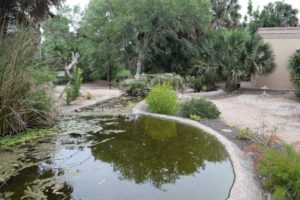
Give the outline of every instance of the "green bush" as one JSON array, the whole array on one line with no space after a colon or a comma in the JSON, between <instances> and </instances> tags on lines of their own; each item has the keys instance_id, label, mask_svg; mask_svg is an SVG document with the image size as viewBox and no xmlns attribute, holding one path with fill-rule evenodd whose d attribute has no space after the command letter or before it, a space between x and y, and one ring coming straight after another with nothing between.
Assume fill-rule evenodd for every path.
<instances>
[{"instance_id":1,"label":"green bush","mask_svg":"<svg viewBox=\"0 0 300 200\"><path fill-rule=\"evenodd\" d=\"M237 138L243 140L250 140L254 138L254 133L249 129L251 128L247 128L243 129L240 129L238 133Z\"/></svg>"},{"instance_id":2,"label":"green bush","mask_svg":"<svg viewBox=\"0 0 300 200\"><path fill-rule=\"evenodd\" d=\"M74 70L74 76L71 80L70 84L66 87L66 99L67 105L68 105L77 98L80 94L80 89L83 79L81 73L82 75L81 69L77 67Z\"/></svg>"},{"instance_id":3,"label":"green bush","mask_svg":"<svg viewBox=\"0 0 300 200\"><path fill-rule=\"evenodd\" d=\"M148 96L146 99L146 101L149 107L149 110L152 112L161 114L174 115L176 114L178 110L177 97L176 93L172 88L172 87L170 83L165 83L163 84L152 87Z\"/></svg>"},{"instance_id":4,"label":"green bush","mask_svg":"<svg viewBox=\"0 0 300 200\"><path fill-rule=\"evenodd\" d=\"M66 101L67 105L71 105L69 104L76 99L74 93L74 87L71 85L67 85L65 90L66 94Z\"/></svg>"},{"instance_id":5,"label":"green bush","mask_svg":"<svg viewBox=\"0 0 300 200\"><path fill-rule=\"evenodd\" d=\"M137 97L139 96L143 97L147 96L147 95L149 91L149 87L147 81L141 80L127 79L121 83L121 89L128 95L133 97Z\"/></svg>"},{"instance_id":6,"label":"green bush","mask_svg":"<svg viewBox=\"0 0 300 200\"><path fill-rule=\"evenodd\" d=\"M291 79L293 83L294 83L296 87L300 88L300 51L298 54L298 52L294 54L291 58L289 62L289 67Z\"/></svg>"},{"instance_id":7,"label":"green bush","mask_svg":"<svg viewBox=\"0 0 300 200\"><path fill-rule=\"evenodd\" d=\"M204 92L208 91L212 91L216 89L216 84L220 79L219 74L216 67L202 63L201 61L194 61L195 63L189 73L191 75L186 77L186 82L188 83L189 87L193 88L196 92L204 91Z\"/></svg>"},{"instance_id":8,"label":"green bush","mask_svg":"<svg viewBox=\"0 0 300 200\"><path fill-rule=\"evenodd\" d=\"M131 77L132 77L132 75L130 71L130 70L123 69L119 71L118 71L116 75L116 79L127 79Z\"/></svg>"},{"instance_id":9,"label":"green bush","mask_svg":"<svg viewBox=\"0 0 300 200\"><path fill-rule=\"evenodd\" d=\"M300 199L300 154L295 151L292 147L288 146L281 152L269 147L262 147L263 158L259 161L258 170L258 174L264 177L263 185L265 189L266 189L273 194L273 200L296 199Z\"/></svg>"},{"instance_id":10,"label":"green bush","mask_svg":"<svg viewBox=\"0 0 300 200\"><path fill-rule=\"evenodd\" d=\"M197 115L197 116L201 117L201 119L207 118L210 119L214 119L218 118L221 113L220 112L216 106L216 105L209 101L205 99L201 98L197 99L192 99L185 102L181 105L181 114L182 116L187 118L193 115Z\"/></svg>"}]
</instances>

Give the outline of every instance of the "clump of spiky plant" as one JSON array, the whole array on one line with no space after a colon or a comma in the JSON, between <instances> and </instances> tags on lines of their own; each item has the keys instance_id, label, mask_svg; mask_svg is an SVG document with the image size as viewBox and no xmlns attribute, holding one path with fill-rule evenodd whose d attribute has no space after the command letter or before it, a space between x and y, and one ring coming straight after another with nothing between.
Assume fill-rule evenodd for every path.
<instances>
[{"instance_id":1,"label":"clump of spiky plant","mask_svg":"<svg viewBox=\"0 0 300 200\"><path fill-rule=\"evenodd\" d=\"M50 97L42 86L44 81L36 81L36 75L42 73L35 73L35 70L43 70L36 67L37 46L39 41L35 32L27 28L18 27L14 32L7 35L1 34L0 37L0 135L15 134L25 130L30 127L48 125L52 123L52 101Z\"/></svg>"}]
</instances>

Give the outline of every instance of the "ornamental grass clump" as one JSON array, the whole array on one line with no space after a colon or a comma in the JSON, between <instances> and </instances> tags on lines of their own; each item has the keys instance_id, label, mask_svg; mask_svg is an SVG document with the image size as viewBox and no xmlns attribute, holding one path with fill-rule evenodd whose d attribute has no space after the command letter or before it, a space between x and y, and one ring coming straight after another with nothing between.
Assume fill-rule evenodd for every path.
<instances>
[{"instance_id":1,"label":"ornamental grass clump","mask_svg":"<svg viewBox=\"0 0 300 200\"><path fill-rule=\"evenodd\" d=\"M36 64L38 60L36 58L39 40L35 32L25 28L19 28L15 32L8 35L1 35L0 38L0 136L16 134L25 130L28 128L51 125L53 123L52 106L52 98L48 94L46 85L44 84L50 80L44 76L46 72L43 73L43 68L36 69ZM34 72L39 69L39 74Z\"/></svg>"},{"instance_id":2,"label":"ornamental grass clump","mask_svg":"<svg viewBox=\"0 0 300 200\"><path fill-rule=\"evenodd\" d=\"M164 83L161 85L157 85L151 88L150 92L146 99L149 109L152 112L160 114L172 115L176 115L176 114L178 110L177 96L176 92L172 89L172 85L169 83Z\"/></svg>"}]
</instances>

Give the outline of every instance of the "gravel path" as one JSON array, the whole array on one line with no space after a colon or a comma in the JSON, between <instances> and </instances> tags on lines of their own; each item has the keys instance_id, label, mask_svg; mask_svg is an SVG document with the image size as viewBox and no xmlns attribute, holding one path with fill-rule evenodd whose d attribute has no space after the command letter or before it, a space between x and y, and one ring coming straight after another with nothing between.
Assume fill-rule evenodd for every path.
<instances>
[{"instance_id":1,"label":"gravel path","mask_svg":"<svg viewBox=\"0 0 300 200\"><path fill-rule=\"evenodd\" d=\"M258 94L243 94L236 96L232 96L213 99L212 100L219 108L222 113L221 118L226 124L233 125L239 128L243 128L248 127L258 134L275 134L288 143L294 145L296 149L300 150L300 102L291 95L283 95L269 94L265 96Z\"/></svg>"}]
</instances>

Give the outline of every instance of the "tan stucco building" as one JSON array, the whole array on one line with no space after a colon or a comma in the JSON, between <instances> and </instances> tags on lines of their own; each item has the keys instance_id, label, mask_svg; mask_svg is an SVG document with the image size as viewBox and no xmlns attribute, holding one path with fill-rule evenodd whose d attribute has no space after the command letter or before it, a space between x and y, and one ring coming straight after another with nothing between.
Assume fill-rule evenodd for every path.
<instances>
[{"instance_id":1,"label":"tan stucco building","mask_svg":"<svg viewBox=\"0 0 300 200\"><path fill-rule=\"evenodd\" d=\"M265 41L270 44L274 52L275 56L275 61L277 66L274 72L269 75L265 76L258 76L253 79L253 86L257 87L261 87L266 86L271 89L295 89L292 83L290 80L290 76L288 68L289 59L296 51L296 50L300 49L300 27L285 27L283 28L260 28L258 32Z\"/></svg>"}]
</instances>

